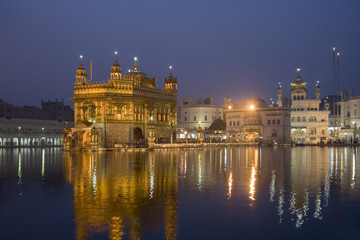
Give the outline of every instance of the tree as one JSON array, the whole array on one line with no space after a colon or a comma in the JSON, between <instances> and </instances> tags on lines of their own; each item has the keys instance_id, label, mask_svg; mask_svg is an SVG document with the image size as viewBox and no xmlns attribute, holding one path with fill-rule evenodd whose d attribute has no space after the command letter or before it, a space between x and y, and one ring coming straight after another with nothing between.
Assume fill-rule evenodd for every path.
<instances>
[{"instance_id":1,"label":"tree","mask_svg":"<svg viewBox=\"0 0 360 240\"><path fill-rule=\"evenodd\" d=\"M226 130L226 122L221 119L216 119L211 125L209 128L209 130L213 130L211 131L218 130Z\"/></svg>"}]
</instances>

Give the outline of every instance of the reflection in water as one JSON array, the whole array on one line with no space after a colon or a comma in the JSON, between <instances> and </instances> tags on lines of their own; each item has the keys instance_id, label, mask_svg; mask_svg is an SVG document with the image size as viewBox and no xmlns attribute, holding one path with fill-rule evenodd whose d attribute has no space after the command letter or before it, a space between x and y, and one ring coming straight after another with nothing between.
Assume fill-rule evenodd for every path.
<instances>
[{"instance_id":1,"label":"reflection in water","mask_svg":"<svg viewBox=\"0 0 360 240\"><path fill-rule=\"evenodd\" d=\"M250 192L249 198L252 200L256 200L254 199L255 189L255 179L256 181L255 174L255 166L252 166L251 175L250 182L250 186L249 184L250 189L249 194Z\"/></svg>"},{"instance_id":2,"label":"reflection in water","mask_svg":"<svg viewBox=\"0 0 360 240\"><path fill-rule=\"evenodd\" d=\"M37 194L32 203L39 201L39 195L45 197L44 206L62 206L61 201L68 200L70 209L74 211L68 221L75 224L74 234L67 239L86 239L188 239L190 234L201 230L212 233L216 230L208 227L216 225L217 231L238 236L240 228L229 228L234 221L255 234L259 226L269 226L267 231L274 234L280 227L282 231L294 231L297 227L303 231L309 231L306 226L312 224L320 229L330 223L353 224L346 214L351 215L360 201L359 172L359 153L356 148L308 147L275 147L219 148L190 151L130 152L106 152L102 153L82 152L64 152L47 149L18 149L0 150L0 222L1 226L9 220L4 217L4 209L19 205L8 203L15 199L25 200L20 203L25 205L32 194ZM60 186L72 189L67 192L52 196ZM37 222L23 216L24 220L28 224ZM257 217L266 215L264 219ZM38 190L35 185L40 185Z\"/></svg>"},{"instance_id":3,"label":"reflection in water","mask_svg":"<svg viewBox=\"0 0 360 240\"><path fill-rule=\"evenodd\" d=\"M74 185L74 202L77 239L84 239L91 235L107 231L111 239L142 239L144 231L157 231L163 227L165 239L175 239L177 231L178 207L178 188L191 190L193 195L200 194L203 190L214 191L214 186L219 185L226 189L226 199L239 199L246 191L244 185L248 182L248 196L250 203L268 201L276 205L279 224L287 220L294 222L294 227L299 228L311 217L318 220L323 219L323 210L329 205L331 184L344 184L348 182L343 178L348 177L351 188L355 188L356 152L348 156L348 150L340 153L339 149L327 148L251 148L240 148L211 149L197 151L132 153L64 153L64 163L68 182ZM255 189L264 185L268 186L267 192ZM350 170L351 174L344 175Z\"/></svg>"},{"instance_id":4,"label":"reflection in water","mask_svg":"<svg viewBox=\"0 0 360 240\"><path fill-rule=\"evenodd\" d=\"M161 222L164 222L164 234L166 239L176 239L177 213L177 170L173 158L173 154L168 155L153 153L80 153L64 153L64 161L68 182L74 185L74 203L77 239L85 239L92 235L107 231L111 239L123 239L127 234L129 239L143 239L142 235L145 230L155 230L161 227Z\"/></svg>"},{"instance_id":5,"label":"reflection in water","mask_svg":"<svg viewBox=\"0 0 360 240\"><path fill-rule=\"evenodd\" d=\"M232 172L230 172L228 182L228 199L232 198L231 197L232 189L233 181Z\"/></svg>"}]
</instances>

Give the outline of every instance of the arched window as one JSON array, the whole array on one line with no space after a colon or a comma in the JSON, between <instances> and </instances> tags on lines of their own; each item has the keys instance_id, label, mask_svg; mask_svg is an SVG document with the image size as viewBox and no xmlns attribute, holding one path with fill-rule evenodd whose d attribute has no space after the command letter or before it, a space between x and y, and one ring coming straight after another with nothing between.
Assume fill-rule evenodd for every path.
<instances>
[{"instance_id":1,"label":"arched window","mask_svg":"<svg viewBox=\"0 0 360 240\"><path fill-rule=\"evenodd\" d=\"M301 99L302 100L304 100L304 96L302 94Z\"/></svg>"},{"instance_id":2,"label":"arched window","mask_svg":"<svg viewBox=\"0 0 360 240\"><path fill-rule=\"evenodd\" d=\"M295 122L295 117L292 117L292 122Z\"/></svg>"},{"instance_id":3,"label":"arched window","mask_svg":"<svg viewBox=\"0 0 360 240\"><path fill-rule=\"evenodd\" d=\"M297 100L300 100L300 96L297 96Z\"/></svg>"},{"instance_id":4,"label":"arched window","mask_svg":"<svg viewBox=\"0 0 360 240\"><path fill-rule=\"evenodd\" d=\"M305 122L306 122L306 117L302 117L302 121Z\"/></svg>"},{"instance_id":5,"label":"arched window","mask_svg":"<svg viewBox=\"0 0 360 240\"><path fill-rule=\"evenodd\" d=\"M295 97L294 95L293 100L296 100L296 96Z\"/></svg>"},{"instance_id":6,"label":"arched window","mask_svg":"<svg viewBox=\"0 0 360 240\"><path fill-rule=\"evenodd\" d=\"M300 122L301 121L301 117L297 117L297 121Z\"/></svg>"}]
</instances>

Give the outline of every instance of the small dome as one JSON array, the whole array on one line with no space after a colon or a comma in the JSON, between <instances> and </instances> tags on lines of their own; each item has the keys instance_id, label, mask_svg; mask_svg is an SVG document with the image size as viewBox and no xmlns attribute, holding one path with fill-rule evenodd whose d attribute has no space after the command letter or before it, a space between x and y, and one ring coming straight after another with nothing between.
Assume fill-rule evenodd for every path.
<instances>
[{"instance_id":1,"label":"small dome","mask_svg":"<svg viewBox=\"0 0 360 240\"><path fill-rule=\"evenodd\" d=\"M297 78L292 82L295 84L299 84L299 85L303 83L305 83L303 79L299 76L297 76Z\"/></svg>"},{"instance_id":2,"label":"small dome","mask_svg":"<svg viewBox=\"0 0 360 240\"><path fill-rule=\"evenodd\" d=\"M112 66L115 67L120 67L120 66L117 61L118 60L115 60Z\"/></svg>"},{"instance_id":3,"label":"small dome","mask_svg":"<svg viewBox=\"0 0 360 240\"><path fill-rule=\"evenodd\" d=\"M82 61L77 69L78 70L85 70L84 65L83 67Z\"/></svg>"}]
</instances>

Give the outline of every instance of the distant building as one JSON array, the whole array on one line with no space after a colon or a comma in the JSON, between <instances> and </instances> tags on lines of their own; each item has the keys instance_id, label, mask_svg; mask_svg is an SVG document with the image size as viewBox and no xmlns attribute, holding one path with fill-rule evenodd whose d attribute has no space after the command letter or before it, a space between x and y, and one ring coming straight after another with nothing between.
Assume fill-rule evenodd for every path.
<instances>
[{"instance_id":1,"label":"distant building","mask_svg":"<svg viewBox=\"0 0 360 240\"><path fill-rule=\"evenodd\" d=\"M262 99L258 99L252 98L244 104L236 104L231 101L229 101L225 112L227 121L226 128L228 135L229 141L244 142L259 142L269 144L276 142L282 144L291 142L290 131L290 109L286 107L267 107L265 101Z\"/></svg>"},{"instance_id":2,"label":"distant building","mask_svg":"<svg viewBox=\"0 0 360 240\"><path fill-rule=\"evenodd\" d=\"M164 88L158 89L156 85L156 77L150 78L138 68L138 62L136 56L134 59L134 68L123 74L120 66L115 56L115 60L111 68L108 82L102 82L96 83L87 77L86 71L81 61L75 76L74 97L70 99L74 102L75 120L75 127L68 131L65 135L66 148L74 149L123 146L127 144L145 143L146 139L149 135L159 139L163 138L170 139L175 135L177 112L177 79L171 73L164 81Z\"/></svg>"},{"instance_id":3,"label":"distant building","mask_svg":"<svg viewBox=\"0 0 360 240\"><path fill-rule=\"evenodd\" d=\"M342 91L340 104L341 108L340 120L341 128L339 132L339 137L344 140L348 142L355 141L353 140L359 141L360 131L359 126L360 128L360 94L357 96L353 96L353 91L354 90L350 89L350 97L345 90Z\"/></svg>"},{"instance_id":4,"label":"distant building","mask_svg":"<svg viewBox=\"0 0 360 240\"><path fill-rule=\"evenodd\" d=\"M291 87L291 136L294 142L299 143L316 143L325 142L329 136L328 131L329 121L329 117L330 111L326 110L320 109L320 105L321 101L320 96L320 88L319 83L316 84L315 91L315 99L309 99L307 96L307 86L304 80L300 76L300 69L298 69L298 74L294 81L292 82Z\"/></svg>"},{"instance_id":5,"label":"distant building","mask_svg":"<svg viewBox=\"0 0 360 240\"><path fill-rule=\"evenodd\" d=\"M185 131L192 132L196 136L196 131L199 127L203 130L207 130L216 119L220 119L224 120L224 105L217 105L213 104L213 101L211 97L205 99L187 98L182 98L179 106L178 107L178 112L177 125L178 129L181 129Z\"/></svg>"},{"instance_id":6,"label":"distant building","mask_svg":"<svg viewBox=\"0 0 360 240\"><path fill-rule=\"evenodd\" d=\"M53 145L62 146L62 135L64 127L73 125L73 110L68 106L64 105L64 101L54 101L42 102L42 109L34 106L24 106L20 107L9 104L0 99L0 147L19 146L55 146ZM56 108L50 108L47 106L56 106Z\"/></svg>"}]
</instances>

